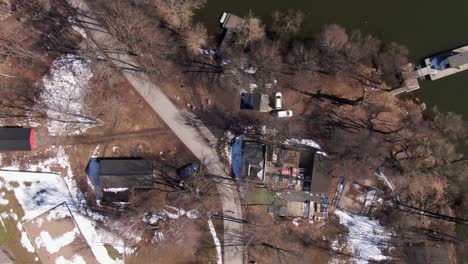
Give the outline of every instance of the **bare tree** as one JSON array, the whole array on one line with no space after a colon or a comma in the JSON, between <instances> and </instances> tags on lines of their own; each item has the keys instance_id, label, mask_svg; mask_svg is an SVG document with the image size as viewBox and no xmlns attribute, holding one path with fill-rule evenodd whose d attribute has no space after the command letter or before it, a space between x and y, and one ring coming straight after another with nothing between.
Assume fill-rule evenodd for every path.
<instances>
[{"instance_id":1,"label":"bare tree","mask_svg":"<svg viewBox=\"0 0 468 264\"><path fill-rule=\"evenodd\" d=\"M195 10L202 8L206 4L206 0L155 0L155 4L158 12L160 16L167 24L174 28L178 30L183 30L191 25L192 20Z\"/></svg>"},{"instance_id":2,"label":"bare tree","mask_svg":"<svg viewBox=\"0 0 468 264\"><path fill-rule=\"evenodd\" d=\"M205 45L207 44L208 36L208 34L206 28L201 24L196 24L194 27L187 30L186 31L184 35L185 44L186 44L188 50L192 55L199 54L199 49Z\"/></svg>"},{"instance_id":3,"label":"bare tree","mask_svg":"<svg viewBox=\"0 0 468 264\"><path fill-rule=\"evenodd\" d=\"M304 15L300 10L289 9L284 12L277 11L273 12L272 17L273 21L272 23L271 30L275 33L281 38L286 38L298 33L301 29L302 23L303 23Z\"/></svg>"},{"instance_id":4,"label":"bare tree","mask_svg":"<svg viewBox=\"0 0 468 264\"><path fill-rule=\"evenodd\" d=\"M239 45L244 49L250 44L260 40L265 37L265 28L262 22L259 18L255 17L251 11L248 16L244 18L245 23L242 23L237 31L235 43Z\"/></svg>"},{"instance_id":5,"label":"bare tree","mask_svg":"<svg viewBox=\"0 0 468 264\"><path fill-rule=\"evenodd\" d=\"M341 51L348 42L349 41L349 37L346 31L343 27L336 24L330 24L323 27L321 32L316 36L317 45L322 52L329 53L335 53Z\"/></svg>"}]
</instances>

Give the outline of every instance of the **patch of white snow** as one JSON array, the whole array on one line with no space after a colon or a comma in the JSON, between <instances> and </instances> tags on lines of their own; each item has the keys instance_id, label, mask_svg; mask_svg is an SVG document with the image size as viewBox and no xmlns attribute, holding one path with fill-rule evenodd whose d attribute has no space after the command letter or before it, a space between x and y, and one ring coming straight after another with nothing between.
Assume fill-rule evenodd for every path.
<instances>
[{"instance_id":1,"label":"patch of white snow","mask_svg":"<svg viewBox=\"0 0 468 264\"><path fill-rule=\"evenodd\" d=\"M210 217L208 220L208 223L211 235L212 235L216 248L218 260L217 261L218 264L222 264L222 257L221 244L219 239L218 239L216 231L213 223Z\"/></svg>"},{"instance_id":2,"label":"patch of white snow","mask_svg":"<svg viewBox=\"0 0 468 264\"><path fill-rule=\"evenodd\" d=\"M347 227L348 231L349 231L347 237L349 250L354 253L355 261L360 264L363 263L367 263L370 261L382 261L390 258L382 254L382 248L388 248L391 237L391 233L385 231L384 227L376 220L372 220L367 217L356 215L337 209L334 212L339 218L341 224Z\"/></svg>"}]
</instances>

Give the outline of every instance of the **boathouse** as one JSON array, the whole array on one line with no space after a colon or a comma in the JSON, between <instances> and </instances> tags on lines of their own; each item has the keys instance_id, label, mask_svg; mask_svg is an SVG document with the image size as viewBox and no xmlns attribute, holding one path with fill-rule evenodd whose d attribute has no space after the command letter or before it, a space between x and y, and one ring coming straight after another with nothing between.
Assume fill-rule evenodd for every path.
<instances>
[{"instance_id":1,"label":"boathouse","mask_svg":"<svg viewBox=\"0 0 468 264\"><path fill-rule=\"evenodd\" d=\"M16 127L0 127L0 151L32 151L35 147L35 133L34 129L30 128Z\"/></svg>"}]
</instances>

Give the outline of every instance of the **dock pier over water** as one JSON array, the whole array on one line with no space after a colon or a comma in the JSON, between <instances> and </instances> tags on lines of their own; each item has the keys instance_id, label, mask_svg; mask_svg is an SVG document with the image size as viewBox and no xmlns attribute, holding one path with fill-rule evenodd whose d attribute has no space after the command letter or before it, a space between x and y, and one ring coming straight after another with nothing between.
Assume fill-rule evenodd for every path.
<instances>
[{"instance_id":1,"label":"dock pier over water","mask_svg":"<svg viewBox=\"0 0 468 264\"><path fill-rule=\"evenodd\" d=\"M411 63L408 64L401 67L402 72L402 76L404 80L402 87L389 92L393 95L397 95L404 92L410 92L420 88L418 79L429 79L433 81L439 79L449 76L468 69L468 45L446 52L441 53L425 59L422 66L417 68Z\"/></svg>"}]
</instances>

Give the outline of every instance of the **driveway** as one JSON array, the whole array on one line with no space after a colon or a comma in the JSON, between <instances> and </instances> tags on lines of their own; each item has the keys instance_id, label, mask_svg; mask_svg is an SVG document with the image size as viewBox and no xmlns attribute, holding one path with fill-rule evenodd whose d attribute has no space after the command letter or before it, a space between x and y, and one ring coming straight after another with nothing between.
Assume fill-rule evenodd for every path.
<instances>
[{"instance_id":1,"label":"driveway","mask_svg":"<svg viewBox=\"0 0 468 264\"><path fill-rule=\"evenodd\" d=\"M146 74L140 72L125 70L121 70L124 76L168 126L205 166L210 173L221 177L217 185L217 188L221 198L223 212L230 211L229 218L243 219L237 189L229 175L228 170L220 160L215 150L217 140L211 132L200 122L192 122L189 126L186 121L188 119L196 120L193 114L182 109L178 109L172 102L156 84L152 82ZM100 26L83 0L67 0L71 5L76 8L79 14L77 18L84 26L87 33L98 46L105 43L109 40L109 35L105 29ZM233 221L223 220L224 230L224 244L237 244L239 236L242 232L242 224ZM223 247L224 257L223 255L224 263L229 264L239 264L243 263L243 250L241 246L233 246ZM112 60L115 65L121 69L128 69L130 64L135 68L140 68L139 64L130 56L123 54L110 53L106 55Z\"/></svg>"}]
</instances>

